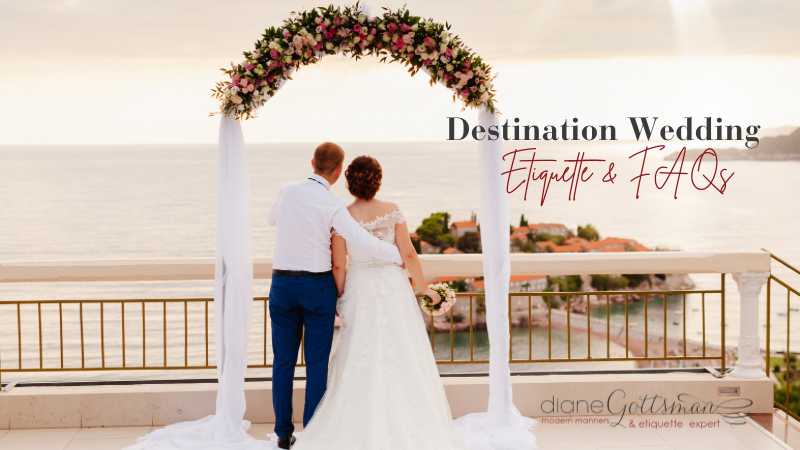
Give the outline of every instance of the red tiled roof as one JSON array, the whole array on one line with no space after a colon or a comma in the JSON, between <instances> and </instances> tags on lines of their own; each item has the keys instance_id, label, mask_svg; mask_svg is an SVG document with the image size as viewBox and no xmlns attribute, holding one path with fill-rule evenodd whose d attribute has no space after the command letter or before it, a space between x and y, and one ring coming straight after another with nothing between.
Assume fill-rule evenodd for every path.
<instances>
[{"instance_id":1,"label":"red tiled roof","mask_svg":"<svg viewBox=\"0 0 800 450\"><path fill-rule=\"evenodd\" d=\"M526 234L531 231L529 227L525 226L521 227L514 228L513 232L516 233Z\"/></svg>"},{"instance_id":2,"label":"red tiled roof","mask_svg":"<svg viewBox=\"0 0 800 450\"><path fill-rule=\"evenodd\" d=\"M410 232L410 237L413 238L419 238L418 234L415 232L411 233Z\"/></svg>"},{"instance_id":3,"label":"red tiled roof","mask_svg":"<svg viewBox=\"0 0 800 450\"><path fill-rule=\"evenodd\" d=\"M648 251L652 251L652 250L641 244L636 243L636 244L631 245L631 249L632 248L637 251L643 251L647 252Z\"/></svg>"},{"instance_id":4,"label":"red tiled roof","mask_svg":"<svg viewBox=\"0 0 800 450\"><path fill-rule=\"evenodd\" d=\"M436 277L435 280L436 283L443 282L447 282L458 281L459 278L457 277Z\"/></svg>"},{"instance_id":5,"label":"red tiled roof","mask_svg":"<svg viewBox=\"0 0 800 450\"><path fill-rule=\"evenodd\" d=\"M624 252L626 251L625 248L621 247L613 247L609 248L606 248L601 250L601 252Z\"/></svg>"},{"instance_id":6,"label":"red tiled roof","mask_svg":"<svg viewBox=\"0 0 800 450\"><path fill-rule=\"evenodd\" d=\"M536 279L542 279L547 277L544 275L519 275L517 276L510 276L510 280L511 282L522 281L528 281Z\"/></svg>"},{"instance_id":7,"label":"red tiled roof","mask_svg":"<svg viewBox=\"0 0 800 450\"><path fill-rule=\"evenodd\" d=\"M582 242L585 242L585 239L578 237L571 237L573 238L569 238L564 241L567 245L570 245Z\"/></svg>"},{"instance_id":8,"label":"red tiled roof","mask_svg":"<svg viewBox=\"0 0 800 450\"><path fill-rule=\"evenodd\" d=\"M583 252L583 247L577 244L573 244L575 245L567 245L555 246L552 248L553 252Z\"/></svg>"},{"instance_id":9,"label":"red tiled roof","mask_svg":"<svg viewBox=\"0 0 800 450\"><path fill-rule=\"evenodd\" d=\"M597 242L603 242L607 243L604 245L609 245L628 244L632 242L636 242L631 239L609 237Z\"/></svg>"},{"instance_id":10,"label":"red tiled roof","mask_svg":"<svg viewBox=\"0 0 800 450\"><path fill-rule=\"evenodd\" d=\"M462 221L458 222L454 222L452 223L450 228L467 227L477 227L477 224L471 221Z\"/></svg>"},{"instance_id":11,"label":"red tiled roof","mask_svg":"<svg viewBox=\"0 0 800 450\"><path fill-rule=\"evenodd\" d=\"M451 247L443 251L444 254L457 254L464 253L455 248L456 247Z\"/></svg>"},{"instance_id":12,"label":"red tiled roof","mask_svg":"<svg viewBox=\"0 0 800 450\"><path fill-rule=\"evenodd\" d=\"M583 247L583 248L587 250L596 249L606 246L608 244L602 241L594 241L592 242L583 242L577 245L579 245Z\"/></svg>"},{"instance_id":13,"label":"red tiled roof","mask_svg":"<svg viewBox=\"0 0 800 450\"><path fill-rule=\"evenodd\" d=\"M475 281L472 283L475 288L482 288L485 286L485 282L482 280L477 280L479 281Z\"/></svg>"},{"instance_id":14,"label":"red tiled roof","mask_svg":"<svg viewBox=\"0 0 800 450\"><path fill-rule=\"evenodd\" d=\"M535 243L535 246L542 249L549 247L556 247L556 246L553 242L549 241L540 241Z\"/></svg>"}]
</instances>

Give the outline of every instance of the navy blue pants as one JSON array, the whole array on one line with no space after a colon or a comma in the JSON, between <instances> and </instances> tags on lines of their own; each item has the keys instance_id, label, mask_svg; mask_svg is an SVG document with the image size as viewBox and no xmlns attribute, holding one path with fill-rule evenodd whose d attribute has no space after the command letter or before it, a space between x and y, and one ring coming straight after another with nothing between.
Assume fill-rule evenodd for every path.
<instances>
[{"instance_id":1,"label":"navy blue pants","mask_svg":"<svg viewBox=\"0 0 800 450\"><path fill-rule=\"evenodd\" d=\"M273 367L272 385L273 391L273 405L276 419L275 432L279 437L291 436L294 430L292 415L293 382L303 330L305 326L304 356L307 375L303 425L307 425L326 391L328 366L332 344L337 298L337 291L333 275L313 277L302 277L273 275L269 299L269 307L272 327Z\"/></svg>"}]
</instances>

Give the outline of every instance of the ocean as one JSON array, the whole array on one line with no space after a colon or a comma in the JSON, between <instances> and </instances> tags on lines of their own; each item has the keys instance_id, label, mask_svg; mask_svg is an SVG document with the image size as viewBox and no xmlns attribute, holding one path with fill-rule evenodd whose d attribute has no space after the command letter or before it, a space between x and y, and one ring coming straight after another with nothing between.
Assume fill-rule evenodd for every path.
<instances>
[{"instance_id":1,"label":"ocean","mask_svg":"<svg viewBox=\"0 0 800 450\"><path fill-rule=\"evenodd\" d=\"M207 257L214 256L215 218L216 144L169 145L26 147L0 147L0 262L54 260ZM662 160L665 155L681 149L674 144L648 154L638 198L636 176L641 173L642 156L629 157L646 146L642 143L599 144L562 142L540 146L535 158L560 160L537 166L537 173L546 168L561 173L581 151L586 159L606 159L585 164L595 174L587 181L579 184L572 200L569 183L552 182L541 206L541 180L530 184L526 201L522 187L510 195L511 222L516 226L522 213L530 223L562 223L571 229L591 222L603 236L631 238L648 247L686 251L755 250L766 248L790 263L800 266L800 199L800 161L719 161L719 169L726 168L727 188L720 194L721 178L715 177L715 187L698 191L687 174L681 178L675 199L676 175L665 181L664 171L673 165ZM400 205L412 229L432 212L447 211L453 220L468 220L472 212L480 213L477 146L473 141L441 142L344 143L348 161L359 154L376 156L384 168L384 183L377 197ZM271 256L275 230L266 223L266 213L280 185L307 177L311 172L310 161L315 144L248 144L254 256ZM213 297L213 283L206 281L176 282L60 283L0 284L0 300ZM15 367L16 330L3 323L15 320L9 311L0 311L0 363L5 367ZM727 278L727 344L735 346L738 336L738 296L731 276ZM786 313L785 291L773 308L773 344L776 349L784 342ZM698 288L718 289L720 277L713 275L692 275ZM800 287L800 279L774 263L773 273ZM343 180L333 186L333 195L350 202ZM268 295L269 281L256 280L256 295ZM601 182L611 162L615 163L614 182ZM707 307L707 322L719 324L719 312ZM652 174L663 165L658 183L666 183L662 190L655 187ZM706 159L702 172L710 177L715 163ZM697 333L701 323L692 320L688 322L690 336ZM718 337L719 327L709 326L709 342ZM517 171L508 182L513 188L520 180ZM695 182L700 188L708 183L695 174ZM800 345L800 334L792 336L794 348ZM686 161L683 172L690 172L693 161ZM506 152L514 150L513 143L506 143Z\"/></svg>"}]
</instances>

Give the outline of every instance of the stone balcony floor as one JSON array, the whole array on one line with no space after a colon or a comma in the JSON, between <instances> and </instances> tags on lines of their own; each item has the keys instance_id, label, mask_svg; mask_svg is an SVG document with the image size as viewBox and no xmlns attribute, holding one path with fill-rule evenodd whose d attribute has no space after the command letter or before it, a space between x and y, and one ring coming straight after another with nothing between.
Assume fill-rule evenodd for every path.
<instances>
[{"instance_id":1,"label":"stone balcony floor","mask_svg":"<svg viewBox=\"0 0 800 450\"><path fill-rule=\"evenodd\" d=\"M638 416L626 415L623 421L625 427L612 427L607 423L581 423L583 418L567 417L540 420L535 432L539 449L590 450L705 450L713 448L722 448L728 450L774 450L791 449L800 450L800 429L797 422L788 423L778 415L761 414L742 425L730 425L720 415L658 415ZM135 443L136 438L160 427L110 427L106 428L80 428L0 430L0 450L119 450ZM267 439L266 435L273 432L273 424L254 424L249 433L258 439ZM595 416L592 422L617 422L617 417ZM690 427L692 423L704 422L712 427L700 429ZM670 428L654 428L658 424L663 425L668 422L672 424ZM774 435L755 422L771 430ZM677 428L677 422L682 423L683 427Z\"/></svg>"}]
</instances>

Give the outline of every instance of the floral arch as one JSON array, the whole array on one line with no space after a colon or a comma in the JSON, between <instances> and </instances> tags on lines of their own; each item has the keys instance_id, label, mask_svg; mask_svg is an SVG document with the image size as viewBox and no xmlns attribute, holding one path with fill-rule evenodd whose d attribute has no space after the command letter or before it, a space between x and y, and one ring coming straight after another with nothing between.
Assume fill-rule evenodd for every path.
<instances>
[{"instance_id":1,"label":"floral arch","mask_svg":"<svg viewBox=\"0 0 800 450\"><path fill-rule=\"evenodd\" d=\"M244 53L245 60L223 71L229 78L215 85L212 95L220 101L220 125L217 193L217 220L215 278L215 316L216 355L219 383L216 414L196 425L222 440L237 442L247 439L242 420L245 410L244 386L253 296L253 265L250 224L249 182L241 120L253 118L271 97L275 95L300 67L319 62L324 56L342 53L357 59L368 55L405 65L412 77L421 71L429 75L431 85L442 84L453 91L453 99L470 108L478 109L479 124L487 130L498 125L492 69L450 32L450 25L414 17L404 8L394 11L386 9L381 16L371 16L365 7L355 6L318 8L293 14L280 28L269 28L255 44L255 49ZM508 236L509 222L508 199L500 174L504 171L502 141L481 140L478 145L481 184L480 211L488 328L490 340L490 395L487 413L471 414L459 420L471 431L470 440L480 448L535 449L534 438L528 431L534 422L521 416L512 400L509 363L508 297L510 269Z\"/></svg>"},{"instance_id":2,"label":"floral arch","mask_svg":"<svg viewBox=\"0 0 800 450\"><path fill-rule=\"evenodd\" d=\"M342 54L358 59L367 56L380 57L382 62L396 62L408 67L408 72L413 76L422 71L430 75L430 84L440 83L453 91L453 99L463 102L464 106L476 108L483 107L495 113L492 69L449 31L450 25L411 15L407 9L402 8L396 11L387 10L380 16L370 16L367 10L358 4L354 6L318 8L293 14L280 28L270 27L255 44L255 49L244 53L245 60L223 71L230 79L216 83L213 94L221 103L219 112L247 119L256 116L259 109L290 79L293 72L303 66L318 63L324 56Z\"/></svg>"}]
</instances>

